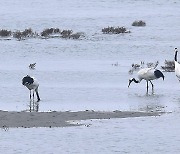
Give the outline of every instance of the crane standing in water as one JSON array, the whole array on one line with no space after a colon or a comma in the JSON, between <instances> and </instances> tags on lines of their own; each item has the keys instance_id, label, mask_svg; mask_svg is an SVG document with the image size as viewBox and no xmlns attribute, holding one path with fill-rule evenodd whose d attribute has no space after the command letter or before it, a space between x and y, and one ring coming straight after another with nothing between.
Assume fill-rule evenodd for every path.
<instances>
[{"instance_id":1,"label":"crane standing in water","mask_svg":"<svg viewBox=\"0 0 180 154\"><path fill-rule=\"evenodd\" d=\"M152 86L152 91L154 90L154 86L151 80L160 79L158 78L162 77L164 81L164 76L162 72L161 71L154 68L145 68L141 69L137 74L138 74L138 79L133 78L129 79L129 83L128 88L133 81L136 83L140 83L143 79L146 80L147 84L147 93L148 91L148 87L149 89L148 84L148 82L150 82Z\"/></svg>"},{"instance_id":2,"label":"crane standing in water","mask_svg":"<svg viewBox=\"0 0 180 154\"><path fill-rule=\"evenodd\" d=\"M178 55L178 50L179 49L175 48L175 55L174 59L175 65L175 74L179 81L180 81L180 65L177 60L177 55L178 57L177 53Z\"/></svg>"},{"instance_id":3,"label":"crane standing in water","mask_svg":"<svg viewBox=\"0 0 180 154\"><path fill-rule=\"evenodd\" d=\"M31 77L28 75L26 76L22 79L22 84L28 88L30 92L30 112L31 110L31 102L33 102L33 109L34 107L34 91L36 94L37 98L37 102L41 101L40 100L40 98L38 90L39 84L37 80L33 77ZM31 92L31 91L33 91L32 95Z\"/></svg>"}]
</instances>

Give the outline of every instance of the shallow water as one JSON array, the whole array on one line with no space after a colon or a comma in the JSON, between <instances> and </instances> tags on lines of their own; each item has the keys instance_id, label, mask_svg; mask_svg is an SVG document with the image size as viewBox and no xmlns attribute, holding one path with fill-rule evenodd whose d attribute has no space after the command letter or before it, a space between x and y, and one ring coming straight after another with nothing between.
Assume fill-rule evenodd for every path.
<instances>
[{"instance_id":1,"label":"shallow water","mask_svg":"<svg viewBox=\"0 0 180 154\"><path fill-rule=\"evenodd\" d=\"M86 125L76 127L60 128L18 128L9 129L8 131L1 131L0 150L8 154L13 153L32 153L36 152L41 153L76 153L86 153L90 154L101 153L134 153L143 153L153 153L157 154L166 153L179 153L180 149L178 145L179 141L180 127L176 122L180 120L178 114L170 114L157 117L147 117L118 119L114 119L106 120L81 121L81 123Z\"/></svg>"},{"instance_id":2,"label":"shallow water","mask_svg":"<svg viewBox=\"0 0 180 154\"><path fill-rule=\"evenodd\" d=\"M39 90L40 96L42 100L39 105L39 111L45 111L54 110L58 111L101 110L109 111L116 110L141 111L162 111L173 112L173 115L169 115L155 118L140 118L111 120L94 123L91 128L79 127L67 128L41 129L12 129L8 132L1 132L1 151L6 149L9 154L14 150L15 153L33 153L38 148L28 149L37 141L38 146L41 139L40 134L46 139L47 147L49 142L53 141L52 146L44 150L51 154L55 149L59 150L64 149L64 153L104 153L121 153L178 153L179 136L178 135L180 103L180 89L178 81L173 73L164 73L165 77L165 81L159 80L154 81L155 87L155 93L146 94L146 85L145 81L137 85L133 84L127 89L128 79L137 74L129 75L128 73L132 63L140 63L140 61L151 62L159 61L158 70L164 63L164 59L173 60L174 56L174 46L179 48L180 32L180 18L179 14L180 2L175 0L162 0L158 1L152 0L127 1L119 0L99 1L65 0L52 0L50 4L48 0L43 1L39 0L35 2L31 0L27 1L20 0L11 2L2 0L0 3L1 8L0 11L0 28L14 31L17 30L23 30L30 27L35 31L40 32L45 28L56 27L63 29L71 29L75 32L84 32L86 37L81 40L45 39L30 39L19 41L14 39L10 40L0 40L1 53L0 60L0 89L1 93L0 98L1 110L20 111L29 109L29 91L21 85L21 79L28 74L35 76L39 81L40 85ZM105 35L101 33L101 29L109 26L124 26L132 32L131 34L115 35ZM147 27L132 27L131 25L134 20L145 20ZM28 65L35 62L37 63L35 71L29 70ZM16 142L17 140L27 144L21 145ZM18 137L28 135L22 140ZM148 137L148 144L143 143ZM69 149L69 143L74 147ZM173 123L168 126L167 121ZM138 147L134 140L138 140ZM82 147L76 146L82 143ZM60 136L58 139L53 136ZM93 133L89 133L90 128ZM110 142L101 142L107 140ZM40 152L43 152L43 146Z\"/></svg>"}]
</instances>

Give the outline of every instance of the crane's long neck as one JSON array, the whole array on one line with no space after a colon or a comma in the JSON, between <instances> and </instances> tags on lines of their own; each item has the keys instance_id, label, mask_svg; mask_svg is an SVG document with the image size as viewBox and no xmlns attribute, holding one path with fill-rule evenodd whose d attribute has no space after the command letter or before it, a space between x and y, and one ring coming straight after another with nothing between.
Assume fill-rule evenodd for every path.
<instances>
[{"instance_id":1,"label":"crane's long neck","mask_svg":"<svg viewBox=\"0 0 180 154\"><path fill-rule=\"evenodd\" d=\"M134 78L133 78L129 80L129 83L128 88L132 82L139 83L141 82L141 80L137 80Z\"/></svg>"},{"instance_id":2,"label":"crane's long neck","mask_svg":"<svg viewBox=\"0 0 180 154\"><path fill-rule=\"evenodd\" d=\"M136 80L134 77L132 80L133 81L136 83L140 83L140 80Z\"/></svg>"},{"instance_id":3,"label":"crane's long neck","mask_svg":"<svg viewBox=\"0 0 180 154\"><path fill-rule=\"evenodd\" d=\"M177 56L178 50L175 50L175 55L174 59L177 63Z\"/></svg>"}]
</instances>

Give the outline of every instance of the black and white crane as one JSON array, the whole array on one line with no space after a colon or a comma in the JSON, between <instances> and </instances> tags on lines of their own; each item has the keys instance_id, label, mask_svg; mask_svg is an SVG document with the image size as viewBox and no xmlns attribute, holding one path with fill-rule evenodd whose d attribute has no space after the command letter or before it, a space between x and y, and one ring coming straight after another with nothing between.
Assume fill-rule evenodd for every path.
<instances>
[{"instance_id":1,"label":"black and white crane","mask_svg":"<svg viewBox=\"0 0 180 154\"><path fill-rule=\"evenodd\" d=\"M129 83L128 88L132 82L139 83L144 79L145 81L146 79L147 85L147 93L148 91L148 82L150 82L152 86L152 92L154 89L153 90L154 86L152 82L152 80L158 79L162 77L164 81L164 76L162 72L160 70L153 68L144 68L138 71L140 72L137 73L138 77L138 79L133 78L129 79Z\"/></svg>"},{"instance_id":2,"label":"black and white crane","mask_svg":"<svg viewBox=\"0 0 180 154\"><path fill-rule=\"evenodd\" d=\"M33 91L33 102L34 100L34 91L36 94L37 98L37 102L41 101L40 100L40 99L38 91L39 84L37 80L33 77L31 77L28 75L26 76L22 79L22 84L27 87L30 91L30 102L32 100L31 91Z\"/></svg>"},{"instance_id":3,"label":"black and white crane","mask_svg":"<svg viewBox=\"0 0 180 154\"><path fill-rule=\"evenodd\" d=\"M175 49L175 55L174 59L175 65L175 74L179 81L180 81L180 65L177 60L178 53L178 49L176 47Z\"/></svg>"}]
</instances>

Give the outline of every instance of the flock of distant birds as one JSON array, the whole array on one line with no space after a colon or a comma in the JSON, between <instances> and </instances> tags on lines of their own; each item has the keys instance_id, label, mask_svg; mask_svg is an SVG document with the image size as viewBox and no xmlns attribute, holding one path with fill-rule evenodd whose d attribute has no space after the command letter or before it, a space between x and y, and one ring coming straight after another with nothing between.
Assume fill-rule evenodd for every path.
<instances>
[{"instance_id":1,"label":"flock of distant birds","mask_svg":"<svg viewBox=\"0 0 180 154\"><path fill-rule=\"evenodd\" d=\"M147 87L147 93L149 88L149 83L148 85L149 81L152 87L152 93L154 90L154 86L152 82L152 80L158 79L161 78L164 80L165 76L164 75L160 70L156 69L158 62L156 62L156 64L151 67L151 66L146 68L142 68L138 71L137 75L137 79L133 78L129 79L129 83L128 86L129 88L132 82L139 83L143 80L145 80L147 84L146 89ZM35 78L28 75L22 79L22 84L28 88L30 92L30 102L33 101L34 103L34 97L35 99L34 93L36 93L37 98L37 102L41 101L38 90L39 84L37 80ZM175 55L174 59L175 65L175 74L177 77L180 82L180 65L177 60L178 53L178 49L176 47L175 50ZM34 63L29 65L29 69L35 69L36 63ZM141 65L136 65L132 67L138 67ZM142 65L145 65L143 64L145 63L141 62Z\"/></svg>"}]
</instances>

